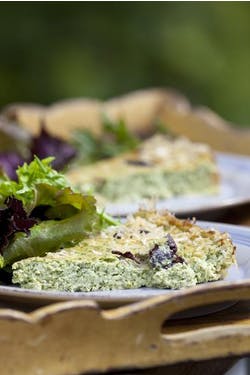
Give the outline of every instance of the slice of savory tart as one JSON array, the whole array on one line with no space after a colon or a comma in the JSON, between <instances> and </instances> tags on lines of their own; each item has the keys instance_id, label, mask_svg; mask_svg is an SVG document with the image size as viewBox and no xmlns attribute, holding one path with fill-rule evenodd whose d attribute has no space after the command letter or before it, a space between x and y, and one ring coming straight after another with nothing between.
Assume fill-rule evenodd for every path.
<instances>
[{"instance_id":1,"label":"slice of savory tart","mask_svg":"<svg viewBox=\"0 0 250 375\"><path fill-rule=\"evenodd\" d=\"M219 188L219 175L213 154L208 145L193 143L183 138L171 139L164 135L156 135L142 143L135 151L123 154L111 159L104 160L88 166L82 167L77 167L69 171L67 176L71 183L79 188L82 192L90 192L95 194L101 203L128 203L139 202L145 199L155 198L158 199L164 199L175 196L194 194L213 194L218 192Z\"/></svg>"},{"instance_id":2,"label":"slice of savory tart","mask_svg":"<svg viewBox=\"0 0 250 375\"><path fill-rule=\"evenodd\" d=\"M235 261L235 248L228 234L219 232L215 230L205 230L196 225L193 221L185 220L179 220L169 213L158 213L154 211L139 211L124 223L104 229L100 234L90 235L75 246L52 253L52 252L43 257L31 257L17 262L12 265L13 273L13 283L17 284L24 288L40 290L68 291L72 292L127 289L143 287L148 287L178 289L193 286L200 283L219 280L224 278L228 269Z\"/></svg>"}]
</instances>

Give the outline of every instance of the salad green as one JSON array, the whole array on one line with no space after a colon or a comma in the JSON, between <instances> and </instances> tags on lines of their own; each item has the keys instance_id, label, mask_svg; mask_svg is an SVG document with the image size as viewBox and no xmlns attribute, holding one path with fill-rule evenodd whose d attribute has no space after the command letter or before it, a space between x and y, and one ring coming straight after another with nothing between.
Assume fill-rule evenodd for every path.
<instances>
[{"instance_id":1,"label":"salad green","mask_svg":"<svg viewBox=\"0 0 250 375\"><path fill-rule=\"evenodd\" d=\"M40 133L36 136L32 136L22 128L9 123L0 124L0 147L0 151L0 166L11 179L16 180L16 170L18 166L31 162L35 154L41 159L53 156L52 164L53 168L60 171L68 167L69 163L78 164L82 165L91 163L104 158L109 158L133 149L138 145L139 141L136 136L131 133L122 119L115 122L110 121L107 117L103 117L102 130L100 135L94 135L91 131L78 129L73 132L72 137L67 141L51 134L47 131L45 122L41 122Z\"/></svg>"},{"instance_id":2,"label":"salad green","mask_svg":"<svg viewBox=\"0 0 250 375\"><path fill-rule=\"evenodd\" d=\"M103 213L98 213L95 204L95 198L90 195L85 195L72 190L66 178L51 167L52 157L41 160L36 157L30 164L26 163L17 169L17 181L10 180L4 173L0 177L0 203L2 207L0 210L0 221L1 227L0 234L1 238L8 238L2 244L0 260L0 267L7 266L18 260L34 255L39 256L44 255L48 252L53 251L70 246L77 243L85 237L89 233L95 231L97 232L107 225L114 224L114 221ZM25 223L29 223L29 227L25 227ZM13 201L9 205L8 201ZM33 226L30 225L31 221Z\"/></svg>"},{"instance_id":3,"label":"salad green","mask_svg":"<svg viewBox=\"0 0 250 375\"><path fill-rule=\"evenodd\" d=\"M123 119L121 119L114 123L104 116L102 124L102 131L100 136L94 135L90 130L76 130L73 134L71 143L77 151L77 156L76 163L81 165L91 163L101 159L110 158L127 151L135 149L139 143L139 139L129 131Z\"/></svg>"}]
</instances>

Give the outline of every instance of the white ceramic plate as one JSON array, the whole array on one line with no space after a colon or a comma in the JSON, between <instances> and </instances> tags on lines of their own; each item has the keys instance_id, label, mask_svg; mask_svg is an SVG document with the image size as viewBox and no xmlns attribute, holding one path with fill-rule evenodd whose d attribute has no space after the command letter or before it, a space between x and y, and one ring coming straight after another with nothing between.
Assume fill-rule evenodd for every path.
<instances>
[{"instance_id":1,"label":"white ceramic plate","mask_svg":"<svg viewBox=\"0 0 250 375\"><path fill-rule=\"evenodd\" d=\"M31 306L35 307L48 304L54 302L79 299L91 299L99 302L102 307L111 307L123 305L128 303L135 302L158 295L174 293L177 291L148 288L144 288L129 290L101 291L97 292L80 292L76 293L62 292L51 292L30 290L9 286L0 286L0 298L2 307L12 307L25 309L29 310ZM216 282L221 283L227 281L234 283L238 281L250 280L250 228L232 225L223 224L208 222L198 222L202 227L217 229L223 232L227 232L231 235L236 247L236 253L238 265L231 266L225 280ZM225 308L229 304L224 304L221 306L216 306L212 308L203 308L202 314L218 310L218 308ZM195 312L192 316L200 315L200 312ZM215 283L201 284L204 285L210 285Z\"/></svg>"},{"instance_id":2,"label":"white ceramic plate","mask_svg":"<svg viewBox=\"0 0 250 375\"><path fill-rule=\"evenodd\" d=\"M221 185L219 194L207 196L202 195L182 196L160 201L156 203L156 209L166 209L178 215L186 215L202 213L210 211L216 211L244 203L250 202L250 157L235 155L231 154L217 153L216 156L217 161L221 178ZM107 213L116 216L125 216L137 211L141 203L136 204L116 204L108 205L106 208Z\"/></svg>"}]
</instances>

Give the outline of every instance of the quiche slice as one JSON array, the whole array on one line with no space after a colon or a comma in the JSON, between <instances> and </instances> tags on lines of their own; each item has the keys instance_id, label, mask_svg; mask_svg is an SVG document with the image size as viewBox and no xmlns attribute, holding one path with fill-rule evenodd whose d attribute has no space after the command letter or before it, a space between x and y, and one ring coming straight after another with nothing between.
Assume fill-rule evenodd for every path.
<instances>
[{"instance_id":1,"label":"quiche slice","mask_svg":"<svg viewBox=\"0 0 250 375\"><path fill-rule=\"evenodd\" d=\"M156 135L141 143L139 148L132 152L127 153L111 159L107 159L85 167L78 167L69 171L67 176L71 183L79 188L81 191L94 193L99 199L99 203L128 203L139 202L145 199L155 198L158 199L165 199L173 196L193 194L210 194L217 193L219 189L219 175L213 154L209 146L203 144L193 143L184 138L178 138L173 140L166 136L162 135Z\"/></svg>"},{"instance_id":2,"label":"quiche slice","mask_svg":"<svg viewBox=\"0 0 250 375\"><path fill-rule=\"evenodd\" d=\"M218 280L224 278L228 269L235 261L235 248L228 234L219 232L215 230L205 230L188 220L180 220L167 212L161 214L154 211L139 211L124 223L107 228L97 235L90 236L74 247L63 249L55 253L49 253L43 257L32 257L13 263L13 283L25 288L40 290L68 291L72 292L126 289L146 287L178 289L193 286L199 283Z\"/></svg>"}]
</instances>

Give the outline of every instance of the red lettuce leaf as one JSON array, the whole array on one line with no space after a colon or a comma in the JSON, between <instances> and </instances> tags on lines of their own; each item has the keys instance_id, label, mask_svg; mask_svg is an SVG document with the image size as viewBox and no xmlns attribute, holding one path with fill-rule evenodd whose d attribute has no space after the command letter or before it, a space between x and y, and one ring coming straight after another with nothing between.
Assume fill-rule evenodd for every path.
<instances>
[{"instance_id":1,"label":"red lettuce leaf","mask_svg":"<svg viewBox=\"0 0 250 375\"><path fill-rule=\"evenodd\" d=\"M8 177L13 180L17 181L16 169L24 164L24 162L29 162L33 159L34 154L41 159L43 159L49 156L53 156L55 158L52 163L53 168L57 170L63 169L67 164L71 160L76 157L77 153L74 147L65 141L57 137L50 135L43 124L42 124L40 133L37 137L33 137L27 151L28 155L26 158L21 156L18 152L11 151L7 151L0 153L0 165Z\"/></svg>"},{"instance_id":2,"label":"red lettuce leaf","mask_svg":"<svg viewBox=\"0 0 250 375\"><path fill-rule=\"evenodd\" d=\"M13 151L6 151L8 152L4 152L0 153L0 165L6 174L9 178L16 181L17 179L16 169L24 163L24 158L17 153Z\"/></svg>"},{"instance_id":3,"label":"red lettuce leaf","mask_svg":"<svg viewBox=\"0 0 250 375\"><path fill-rule=\"evenodd\" d=\"M61 170L64 166L76 156L76 151L70 144L63 140L57 137L50 135L43 124L42 124L40 133L37 137L33 137L31 144L30 150L33 158L33 154L37 156L41 159L51 156L56 157L52 163L53 168L57 170Z\"/></svg>"},{"instance_id":4,"label":"red lettuce leaf","mask_svg":"<svg viewBox=\"0 0 250 375\"><path fill-rule=\"evenodd\" d=\"M17 232L23 232L27 234L29 233L30 228L37 224L36 218L28 217L23 207L23 203L19 200L13 197L8 197L5 202L6 208L0 209L0 252L3 253L5 247L7 247L11 239L13 234Z\"/></svg>"}]
</instances>

